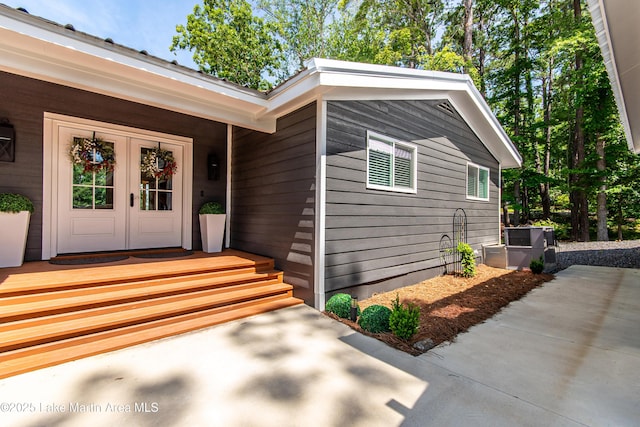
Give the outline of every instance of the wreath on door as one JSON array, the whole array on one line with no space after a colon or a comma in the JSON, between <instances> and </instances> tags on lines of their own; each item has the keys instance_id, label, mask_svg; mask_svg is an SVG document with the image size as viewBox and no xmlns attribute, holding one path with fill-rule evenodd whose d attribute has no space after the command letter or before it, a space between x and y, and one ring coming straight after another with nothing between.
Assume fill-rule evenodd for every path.
<instances>
[{"instance_id":1,"label":"wreath on door","mask_svg":"<svg viewBox=\"0 0 640 427\"><path fill-rule=\"evenodd\" d=\"M147 175L160 179L168 179L177 172L177 164L171 151L166 150L159 148L150 150L142 157L141 164L141 171Z\"/></svg>"},{"instance_id":2,"label":"wreath on door","mask_svg":"<svg viewBox=\"0 0 640 427\"><path fill-rule=\"evenodd\" d=\"M95 135L91 138L81 138L77 137L73 138L70 149L70 154L71 160L74 165L79 165L83 167L83 172L98 172L104 170L108 172L112 172L116 166L114 147L113 143L106 142L98 138Z\"/></svg>"}]
</instances>

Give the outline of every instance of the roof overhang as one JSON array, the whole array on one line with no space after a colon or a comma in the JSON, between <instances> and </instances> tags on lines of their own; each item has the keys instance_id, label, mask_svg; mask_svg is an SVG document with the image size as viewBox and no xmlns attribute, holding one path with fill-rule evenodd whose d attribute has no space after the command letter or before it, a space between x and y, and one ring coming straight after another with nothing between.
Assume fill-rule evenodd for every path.
<instances>
[{"instance_id":1,"label":"roof overhang","mask_svg":"<svg viewBox=\"0 0 640 427\"><path fill-rule=\"evenodd\" d=\"M406 100L411 99L447 99L454 107L491 153L501 164L503 168L521 167L522 159L516 148L469 77L461 74L411 69L389 66L366 64L316 58L308 61L306 70L296 76L274 90L269 96L269 112L282 115L301 107L314 99L331 100L367 99L375 100L384 99Z\"/></svg>"},{"instance_id":2,"label":"roof overhang","mask_svg":"<svg viewBox=\"0 0 640 427\"><path fill-rule=\"evenodd\" d=\"M197 72L85 34L71 30L51 22L0 4L0 70L55 83L209 119L222 121L249 128L268 131L274 128L272 123L264 123L259 117L267 107L266 97L262 93L203 75Z\"/></svg>"},{"instance_id":3,"label":"roof overhang","mask_svg":"<svg viewBox=\"0 0 640 427\"><path fill-rule=\"evenodd\" d=\"M640 48L638 44L640 37L640 8L628 1L614 0L588 0L590 12L618 108L629 147L634 152L640 155Z\"/></svg>"},{"instance_id":4,"label":"roof overhang","mask_svg":"<svg viewBox=\"0 0 640 427\"><path fill-rule=\"evenodd\" d=\"M464 75L322 59L308 61L306 69L267 94L239 86L135 51L61 26L52 22L0 5L0 70L178 112L264 132L275 132L278 118L315 100L348 99L448 99L504 168L519 167L523 161L517 150L468 76Z\"/></svg>"}]
</instances>

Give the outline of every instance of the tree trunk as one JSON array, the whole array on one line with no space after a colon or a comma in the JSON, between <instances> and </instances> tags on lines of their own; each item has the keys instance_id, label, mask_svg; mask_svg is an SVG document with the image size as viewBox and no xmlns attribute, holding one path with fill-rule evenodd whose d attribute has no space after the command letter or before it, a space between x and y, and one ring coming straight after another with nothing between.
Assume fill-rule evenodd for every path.
<instances>
[{"instance_id":1,"label":"tree trunk","mask_svg":"<svg viewBox=\"0 0 640 427\"><path fill-rule=\"evenodd\" d=\"M478 71L480 79L480 92L485 100L487 95L486 91L485 70L486 50L482 43L478 47ZM482 33L484 30L484 16L481 15L478 24L478 31Z\"/></svg>"},{"instance_id":2,"label":"tree trunk","mask_svg":"<svg viewBox=\"0 0 640 427\"><path fill-rule=\"evenodd\" d=\"M551 144L552 129L551 126L551 109L553 90L553 57L551 57L549 63L548 76L543 82L543 100L544 112L545 134L544 160L543 169L544 176L548 179L550 170ZM543 219L549 219L551 212L550 185L548 181L540 184L540 190L543 213ZM545 86L545 82L546 80L546 89Z\"/></svg>"},{"instance_id":3,"label":"tree trunk","mask_svg":"<svg viewBox=\"0 0 640 427\"><path fill-rule=\"evenodd\" d=\"M507 203L504 200L504 198L502 198L502 202L503 219L503 223L505 227L509 227L511 223L510 220ZM504 187L504 180L502 176L500 177L501 183L500 190L502 194Z\"/></svg>"},{"instance_id":4,"label":"tree trunk","mask_svg":"<svg viewBox=\"0 0 640 427\"><path fill-rule=\"evenodd\" d=\"M463 56L466 62L471 63L473 23L473 0L464 0L464 16L463 25L464 31L463 52Z\"/></svg>"},{"instance_id":5,"label":"tree trunk","mask_svg":"<svg viewBox=\"0 0 640 427\"><path fill-rule=\"evenodd\" d=\"M521 103L520 96L520 82L521 78L520 59L520 52L521 48L520 43L520 31L517 10L513 6L511 12L514 28L514 35L515 55L514 59L515 65L515 70L513 78L513 99L514 103L513 112L513 124L514 122L513 132L515 139L520 136ZM514 208L514 223L516 226L520 225L520 208L522 204L520 178L518 177L514 183L514 197L516 206ZM522 152L521 147L519 147L521 154Z\"/></svg>"},{"instance_id":6,"label":"tree trunk","mask_svg":"<svg viewBox=\"0 0 640 427\"><path fill-rule=\"evenodd\" d=\"M616 217L617 221L617 230L618 240L621 241L623 240L622 226L623 224L623 215L622 204L623 200L622 199L622 195L618 195L617 202L617 213Z\"/></svg>"},{"instance_id":7,"label":"tree trunk","mask_svg":"<svg viewBox=\"0 0 640 427\"><path fill-rule=\"evenodd\" d=\"M607 214L607 199L606 194L607 186L606 182L607 182L604 172L606 168L605 155L605 141L601 134L598 133L596 143L596 153L598 157L596 164L597 169L601 174L599 178L600 184L597 196L597 241L608 241Z\"/></svg>"},{"instance_id":8,"label":"tree trunk","mask_svg":"<svg viewBox=\"0 0 640 427\"><path fill-rule=\"evenodd\" d=\"M585 159L584 113L584 108L582 104L576 104L574 137L571 146L570 161L570 168L574 170L569 174L570 194L570 198L572 205L571 214L572 234L572 238L577 241L589 241L589 216L587 195L583 188L581 173L576 170L582 167ZM583 80L582 76L583 60L581 53L577 51L575 61L575 70L577 77L577 85L578 90L583 87ZM577 26L581 20L581 0L573 0L574 15Z\"/></svg>"}]
</instances>

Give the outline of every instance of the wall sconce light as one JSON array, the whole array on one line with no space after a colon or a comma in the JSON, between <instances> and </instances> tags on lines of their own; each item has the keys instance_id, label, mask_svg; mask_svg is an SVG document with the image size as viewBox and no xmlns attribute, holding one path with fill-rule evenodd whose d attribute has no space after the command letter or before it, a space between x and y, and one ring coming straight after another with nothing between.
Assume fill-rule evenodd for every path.
<instances>
[{"instance_id":1,"label":"wall sconce light","mask_svg":"<svg viewBox=\"0 0 640 427\"><path fill-rule=\"evenodd\" d=\"M350 320L354 322L357 320L358 299L358 297L356 296L352 296L351 299L351 303Z\"/></svg>"},{"instance_id":2,"label":"wall sconce light","mask_svg":"<svg viewBox=\"0 0 640 427\"><path fill-rule=\"evenodd\" d=\"M9 162L15 162L15 130L13 126L9 122L7 119L0 119L0 161Z\"/></svg>"},{"instance_id":3,"label":"wall sconce light","mask_svg":"<svg viewBox=\"0 0 640 427\"><path fill-rule=\"evenodd\" d=\"M220 167L219 160L216 154L209 154L207 157L207 164L208 180L218 180L220 173Z\"/></svg>"}]
</instances>

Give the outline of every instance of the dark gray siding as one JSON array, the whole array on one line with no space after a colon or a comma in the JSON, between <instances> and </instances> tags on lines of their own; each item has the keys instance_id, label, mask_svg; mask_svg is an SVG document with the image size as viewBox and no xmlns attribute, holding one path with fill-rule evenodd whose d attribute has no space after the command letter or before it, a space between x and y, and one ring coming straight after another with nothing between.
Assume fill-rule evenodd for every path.
<instances>
[{"instance_id":1,"label":"dark gray siding","mask_svg":"<svg viewBox=\"0 0 640 427\"><path fill-rule=\"evenodd\" d=\"M25 257L28 261L41 258L42 224L42 209L43 119L44 111L194 138L193 222L193 245L195 249L201 248L197 211L203 202L213 199L225 202L226 184L225 162L221 162L220 181L207 180L206 158L209 153L216 153L221 160L226 157L226 124L211 121L97 94L6 73L0 71L0 118L6 118L14 125L16 133L16 154L14 163L0 162L0 192L16 192L24 194L33 200L36 208L31 220Z\"/></svg>"},{"instance_id":2,"label":"dark gray siding","mask_svg":"<svg viewBox=\"0 0 640 427\"><path fill-rule=\"evenodd\" d=\"M432 277L439 271L439 241L443 234L452 235L454 211L459 208L465 209L468 219L468 242L478 250L482 243L496 242L498 235L499 164L455 111L446 111L438 106L442 101L342 101L328 103L325 288L328 293L364 284L369 291L403 285L408 280ZM418 146L418 190L416 195L366 189L366 133L368 129ZM466 199L466 166L468 161L490 168L490 202Z\"/></svg>"},{"instance_id":3,"label":"dark gray siding","mask_svg":"<svg viewBox=\"0 0 640 427\"><path fill-rule=\"evenodd\" d=\"M295 295L304 299L307 304L314 305L313 265L314 255L315 171L316 108L315 102L278 120L276 133L268 134L237 128L233 132L232 178L231 247L274 258L277 268L285 272L285 281L295 286Z\"/></svg>"}]
</instances>

